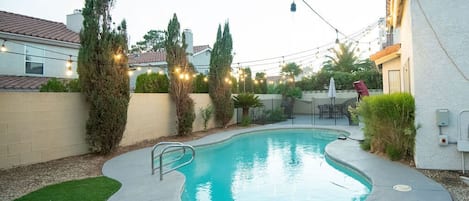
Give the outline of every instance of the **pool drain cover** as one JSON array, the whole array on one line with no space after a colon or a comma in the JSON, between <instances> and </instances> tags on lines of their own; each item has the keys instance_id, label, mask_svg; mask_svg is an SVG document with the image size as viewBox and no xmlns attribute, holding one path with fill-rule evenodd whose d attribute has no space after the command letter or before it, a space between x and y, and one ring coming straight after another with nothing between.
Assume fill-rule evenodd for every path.
<instances>
[{"instance_id":1,"label":"pool drain cover","mask_svg":"<svg viewBox=\"0 0 469 201\"><path fill-rule=\"evenodd\" d=\"M412 190L412 187L408 185L400 184L396 184L398 185L394 185L393 188L394 190L402 192L408 192Z\"/></svg>"}]
</instances>

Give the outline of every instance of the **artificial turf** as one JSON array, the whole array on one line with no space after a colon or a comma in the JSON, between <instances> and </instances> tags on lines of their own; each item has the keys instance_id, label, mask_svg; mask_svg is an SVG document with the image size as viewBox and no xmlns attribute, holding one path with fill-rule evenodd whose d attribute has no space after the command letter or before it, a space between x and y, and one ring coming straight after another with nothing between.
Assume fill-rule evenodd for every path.
<instances>
[{"instance_id":1,"label":"artificial turf","mask_svg":"<svg viewBox=\"0 0 469 201\"><path fill-rule=\"evenodd\" d=\"M14 201L105 201L121 187L121 184L115 180L108 178L109 177L99 176L101 177L96 177L78 180L67 181L62 183L55 184L47 186L23 196Z\"/></svg>"}]
</instances>

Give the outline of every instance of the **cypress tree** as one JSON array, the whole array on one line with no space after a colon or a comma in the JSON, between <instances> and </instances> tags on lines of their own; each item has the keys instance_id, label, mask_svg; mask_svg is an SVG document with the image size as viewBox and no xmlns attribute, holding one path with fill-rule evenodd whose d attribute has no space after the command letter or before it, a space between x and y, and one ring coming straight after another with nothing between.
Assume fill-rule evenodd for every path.
<instances>
[{"instance_id":1,"label":"cypress tree","mask_svg":"<svg viewBox=\"0 0 469 201\"><path fill-rule=\"evenodd\" d=\"M230 73L231 69L231 64L233 59L232 52L232 39L231 35L229 31L229 22L225 23L223 33L220 24L217 32L217 38L212 50L211 55L210 61L209 84L209 94L215 107L215 119L222 127L226 127L232 118L234 111L234 105L231 98L231 86L228 81L231 79Z\"/></svg>"},{"instance_id":2,"label":"cypress tree","mask_svg":"<svg viewBox=\"0 0 469 201\"><path fill-rule=\"evenodd\" d=\"M187 44L185 42L185 35L180 33L180 26L176 14L174 14L173 18L170 20L166 34L165 48L166 52L166 61L168 65L168 70L170 78L170 94L172 99L175 103L176 109L176 115L177 135L189 135L192 131L192 124L195 119L194 102L189 95L192 91L192 81L190 80L194 71L193 67L189 64L186 53Z\"/></svg>"},{"instance_id":3,"label":"cypress tree","mask_svg":"<svg viewBox=\"0 0 469 201\"><path fill-rule=\"evenodd\" d=\"M111 23L110 9L112 6L112 0L86 0L83 12L84 19L83 24L83 28L80 33L81 46L79 51L78 62L78 72L83 94L84 94L89 105L89 115L86 125L86 139L92 152L103 154L109 153L117 148L122 138L125 129L127 118L127 110L130 97L129 90L129 79L127 75L128 68L127 63L128 59L126 55L127 46L126 24L124 20L116 30L110 29Z\"/></svg>"}]
</instances>

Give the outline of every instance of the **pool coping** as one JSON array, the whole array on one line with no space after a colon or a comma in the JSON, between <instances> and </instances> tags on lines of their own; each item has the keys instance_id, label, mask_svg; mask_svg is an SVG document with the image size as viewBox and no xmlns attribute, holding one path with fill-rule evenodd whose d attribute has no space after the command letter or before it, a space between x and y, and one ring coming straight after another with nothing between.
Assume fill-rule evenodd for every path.
<instances>
[{"instance_id":1,"label":"pool coping","mask_svg":"<svg viewBox=\"0 0 469 201\"><path fill-rule=\"evenodd\" d=\"M225 131L214 134L192 141L186 143L196 147L218 143L229 140L235 136L251 132L265 130L294 128L299 129L303 128L308 129L314 128L336 130L346 132L350 134L348 140L337 140L330 143L326 146L325 153L331 160L355 171L362 175L371 182L372 190L366 200L368 201L391 200L410 201L419 200L452 201L451 195L442 185L428 178L418 171L402 164L384 159L377 156L361 150L357 141L352 139L363 139L362 131L356 126L324 126L271 124L267 125L247 128L238 130ZM159 175L151 175L150 160L150 147L120 155L110 160L105 163L102 170L104 175L115 179L122 183L122 187L108 200L143 200L141 201L152 200L180 201L182 192L184 187L185 178L183 174L177 171L172 172L164 176L163 181L159 181ZM411 186L412 190L408 192L402 192L392 189L397 184L402 184Z\"/></svg>"}]
</instances>

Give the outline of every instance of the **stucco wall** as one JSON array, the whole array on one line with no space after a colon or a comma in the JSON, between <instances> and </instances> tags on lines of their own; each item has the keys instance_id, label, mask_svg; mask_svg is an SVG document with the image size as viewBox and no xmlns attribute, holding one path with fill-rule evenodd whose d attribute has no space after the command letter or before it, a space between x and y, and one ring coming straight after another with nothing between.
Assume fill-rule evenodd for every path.
<instances>
[{"instance_id":1,"label":"stucco wall","mask_svg":"<svg viewBox=\"0 0 469 201\"><path fill-rule=\"evenodd\" d=\"M401 73L402 74L401 68L400 57L397 57L385 63L383 63L382 73L383 83L383 93L385 94L389 94L390 90L389 81L389 71L394 70L399 70ZM401 82L401 86L402 88L402 83ZM402 81L402 77L400 80ZM403 91L402 89L400 90Z\"/></svg>"},{"instance_id":2,"label":"stucco wall","mask_svg":"<svg viewBox=\"0 0 469 201\"><path fill-rule=\"evenodd\" d=\"M31 76L57 77L66 78L76 78L77 76L76 70L77 64L77 57L72 57L73 63L72 61L73 76L66 76L66 61L70 57L66 55L78 56L78 49L68 48L41 44L24 42L12 40L8 40L4 43L8 50L8 52L2 53L0 55L0 74L5 75L13 75L22 76L26 75ZM61 59L62 60L48 59L43 59L44 63L44 75L32 74L25 74L25 55L21 55L25 53L25 46L22 44L33 46L39 48L45 49L51 51L45 51L43 56L51 58ZM56 52L64 53L62 54L54 53ZM14 53L7 53L12 52ZM12 54L17 53L19 54Z\"/></svg>"},{"instance_id":3,"label":"stucco wall","mask_svg":"<svg viewBox=\"0 0 469 201\"><path fill-rule=\"evenodd\" d=\"M413 81L411 89L416 101L416 124L421 126L417 133L415 157L415 161L418 168L439 169L461 169L461 154L456 149L456 145L438 146L438 140L439 129L436 123L436 109L450 109L449 126L442 128L442 132L448 135L450 142L455 142L458 138L459 129L463 130L467 137L469 119L466 115L462 120L461 128L458 128L457 122L459 114L462 110L469 109L469 81L463 77L469 77L469 50L469 23L462 19L469 19L469 3L464 0L443 0L441 1L420 1L421 9L417 1L408 1L411 18L406 16L401 33L407 32L409 35L402 35L402 40L408 40L412 43L402 41L402 61L408 57L411 61L411 76ZM466 169L469 168L469 157L466 155ZM428 18L431 25L425 20L424 12ZM451 60L460 68L460 73ZM438 38L443 45L439 45Z\"/></svg>"},{"instance_id":4,"label":"stucco wall","mask_svg":"<svg viewBox=\"0 0 469 201\"><path fill-rule=\"evenodd\" d=\"M210 61L210 52L208 51L204 51L193 56L193 58L192 62L196 69L199 73L207 74L208 72Z\"/></svg>"},{"instance_id":5,"label":"stucco wall","mask_svg":"<svg viewBox=\"0 0 469 201\"><path fill-rule=\"evenodd\" d=\"M78 93L25 93L5 92L0 94L0 169L46 161L76 155L87 153L88 149L85 139L85 127L88 116L88 109L82 95ZM175 117L175 108L168 94L131 94L131 99L129 104L127 126L120 146L130 145L145 140L176 134ZM195 103L196 119L193 125L193 131L203 130L203 121L200 116L199 108L208 106L212 102L207 94L190 94ZM208 127L212 129L215 125L212 117ZM236 123L235 112L231 124Z\"/></svg>"}]
</instances>

